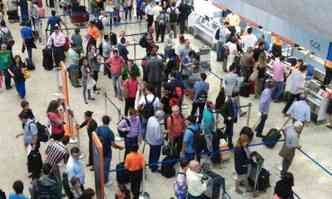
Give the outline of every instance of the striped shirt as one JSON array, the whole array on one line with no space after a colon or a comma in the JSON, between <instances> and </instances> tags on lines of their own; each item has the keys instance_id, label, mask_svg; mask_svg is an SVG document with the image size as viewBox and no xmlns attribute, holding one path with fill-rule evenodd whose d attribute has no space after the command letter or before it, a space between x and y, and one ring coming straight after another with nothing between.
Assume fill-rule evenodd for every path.
<instances>
[{"instance_id":1,"label":"striped shirt","mask_svg":"<svg viewBox=\"0 0 332 199\"><path fill-rule=\"evenodd\" d=\"M48 145L46 149L46 153L47 157L46 162L50 164L51 166L55 166L61 162L63 160L69 155L68 152L65 147L61 142L55 141L51 141Z\"/></svg>"}]
</instances>

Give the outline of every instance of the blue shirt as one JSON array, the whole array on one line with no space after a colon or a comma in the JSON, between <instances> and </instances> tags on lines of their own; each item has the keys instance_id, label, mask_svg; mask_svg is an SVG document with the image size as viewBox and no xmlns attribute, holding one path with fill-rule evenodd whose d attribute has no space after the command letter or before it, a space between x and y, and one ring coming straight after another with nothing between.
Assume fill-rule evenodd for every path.
<instances>
[{"instance_id":1,"label":"blue shirt","mask_svg":"<svg viewBox=\"0 0 332 199\"><path fill-rule=\"evenodd\" d=\"M33 38L32 28L27 26L23 26L21 29L20 34L21 32L21 37L24 39L22 40L31 39Z\"/></svg>"},{"instance_id":2,"label":"blue shirt","mask_svg":"<svg viewBox=\"0 0 332 199\"><path fill-rule=\"evenodd\" d=\"M261 98L260 96L260 101L259 110L262 114L263 113L267 114L269 112L269 108L272 100L271 96L272 94L272 90L268 88L266 88L262 93Z\"/></svg>"},{"instance_id":3,"label":"blue shirt","mask_svg":"<svg viewBox=\"0 0 332 199\"><path fill-rule=\"evenodd\" d=\"M74 177L78 177L80 180L80 184L83 185L84 185L85 181L85 175L83 166L80 160L76 160L71 157L70 157L66 166L66 171L68 175L68 179L69 181Z\"/></svg>"},{"instance_id":4,"label":"blue shirt","mask_svg":"<svg viewBox=\"0 0 332 199\"><path fill-rule=\"evenodd\" d=\"M300 101L295 101L291 106L287 112L287 114L291 116L294 119L298 121L305 122L310 122L311 116L311 111L309 106L305 100L298 100Z\"/></svg>"},{"instance_id":5,"label":"blue shirt","mask_svg":"<svg viewBox=\"0 0 332 199\"><path fill-rule=\"evenodd\" d=\"M51 26L51 30L53 30L55 25L57 24L60 25L60 23L61 19L57 16L50 16L48 19L47 25L47 29L49 25Z\"/></svg>"},{"instance_id":6,"label":"blue shirt","mask_svg":"<svg viewBox=\"0 0 332 199\"><path fill-rule=\"evenodd\" d=\"M99 138L102 143L103 147L104 157L112 158L112 151L111 146L114 142L114 135L111 129L107 126L101 126L96 129L96 132Z\"/></svg>"},{"instance_id":7,"label":"blue shirt","mask_svg":"<svg viewBox=\"0 0 332 199\"><path fill-rule=\"evenodd\" d=\"M199 125L195 124L191 124L185 131L184 136L183 143L185 143L185 148L186 146L185 151L186 153L190 153L190 154L194 153L193 142L194 144L194 133L196 133L199 129ZM194 132L192 131L196 131Z\"/></svg>"},{"instance_id":8,"label":"blue shirt","mask_svg":"<svg viewBox=\"0 0 332 199\"><path fill-rule=\"evenodd\" d=\"M10 193L12 194L9 194L9 198L7 199L26 199L28 198L23 195L21 194L18 195L14 193Z\"/></svg>"},{"instance_id":9,"label":"blue shirt","mask_svg":"<svg viewBox=\"0 0 332 199\"><path fill-rule=\"evenodd\" d=\"M199 93L202 93L200 92L205 91L207 94L209 90L209 84L206 82L202 80L195 82L193 89L194 94L194 98L193 100L194 102L197 98Z\"/></svg>"}]
</instances>

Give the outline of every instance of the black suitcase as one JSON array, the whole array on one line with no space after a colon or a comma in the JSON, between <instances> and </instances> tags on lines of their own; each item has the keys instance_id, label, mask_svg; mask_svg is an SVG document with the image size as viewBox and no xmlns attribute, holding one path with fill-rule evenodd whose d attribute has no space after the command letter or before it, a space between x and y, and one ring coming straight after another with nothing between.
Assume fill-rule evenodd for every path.
<instances>
[{"instance_id":1,"label":"black suitcase","mask_svg":"<svg viewBox=\"0 0 332 199\"><path fill-rule=\"evenodd\" d=\"M28 161L27 162L28 172L32 173L32 177L34 178L38 178L41 172L43 163L42 160L42 158L40 152L38 150L34 150L30 152L27 158Z\"/></svg>"},{"instance_id":2,"label":"black suitcase","mask_svg":"<svg viewBox=\"0 0 332 199\"><path fill-rule=\"evenodd\" d=\"M176 171L174 167L175 163L174 165L173 158L167 157L165 157L162 162L161 169L161 175L167 178L171 178L175 176L176 175Z\"/></svg>"},{"instance_id":3,"label":"black suitcase","mask_svg":"<svg viewBox=\"0 0 332 199\"><path fill-rule=\"evenodd\" d=\"M45 47L47 48L43 49L43 56L42 60L44 69L47 70L52 70L54 66L54 64L52 50L53 49L49 48Z\"/></svg>"},{"instance_id":4,"label":"black suitcase","mask_svg":"<svg viewBox=\"0 0 332 199\"><path fill-rule=\"evenodd\" d=\"M264 192L271 186L270 181L270 172L263 168L262 168L259 174L257 181L256 190L259 191ZM253 187L255 186L255 183L253 179L251 178L249 178L249 185ZM256 168L251 168L254 169Z\"/></svg>"},{"instance_id":5,"label":"black suitcase","mask_svg":"<svg viewBox=\"0 0 332 199\"><path fill-rule=\"evenodd\" d=\"M7 12L9 22L10 21L19 21L19 19L18 10L8 10Z\"/></svg>"},{"instance_id":6,"label":"black suitcase","mask_svg":"<svg viewBox=\"0 0 332 199\"><path fill-rule=\"evenodd\" d=\"M275 128L271 128L273 129L270 129L267 135L263 137L263 140L262 140L265 146L269 148L273 148L277 143L281 137L281 134L279 130Z\"/></svg>"},{"instance_id":7,"label":"black suitcase","mask_svg":"<svg viewBox=\"0 0 332 199\"><path fill-rule=\"evenodd\" d=\"M243 97L249 97L250 95L250 83L248 82L244 82L241 86L240 88L239 95Z\"/></svg>"},{"instance_id":8,"label":"black suitcase","mask_svg":"<svg viewBox=\"0 0 332 199\"><path fill-rule=\"evenodd\" d=\"M212 170L208 170L203 172L204 176L207 181L207 189L204 193L203 195L207 198L212 199L216 199L223 198L225 191L225 180L223 177L216 173L211 171Z\"/></svg>"},{"instance_id":9,"label":"black suitcase","mask_svg":"<svg viewBox=\"0 0 332 199\"><path fill-rule=\"evenodd\" d=\"M130 175L128 170L124 167L124 163L123 162L116 164L116 179L119 185L120 184L125 184L129 183L130 180L129 175Z\"/></svg>"}]
</instances>

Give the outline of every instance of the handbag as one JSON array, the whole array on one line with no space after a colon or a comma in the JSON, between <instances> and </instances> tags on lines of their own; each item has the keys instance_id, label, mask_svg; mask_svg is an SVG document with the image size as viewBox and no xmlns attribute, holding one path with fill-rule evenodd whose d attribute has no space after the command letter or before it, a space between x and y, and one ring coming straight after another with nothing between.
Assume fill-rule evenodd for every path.
<instances>
[{"instance_id":1,"label":"handbag","mask_svg":"<svg viewBox=\"0 0 332 199\"><path fill-rule=\"evenodd\" d=\"M29 79L31 75L30 70L29 72L28 68L24 67L26 68L23 68L23 73L24 79Z\"/></svg>"}]
</instances>

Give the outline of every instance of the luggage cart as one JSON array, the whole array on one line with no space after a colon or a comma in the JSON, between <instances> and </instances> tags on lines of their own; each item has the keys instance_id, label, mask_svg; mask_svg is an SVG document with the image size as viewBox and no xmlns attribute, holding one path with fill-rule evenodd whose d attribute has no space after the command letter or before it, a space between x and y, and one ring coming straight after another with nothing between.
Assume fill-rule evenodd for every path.
<instances>
[{"instance_id":1,"label":"luggage cart","mask_svg":"<svg viewBox=\"0 0 332 199\"><path fill-rule=\"evenodd\" d=\"M227 199L230 197L226 197L229 195L226 193L225 186L225 178L220 175L217 173L212 171L208 163L203 163L202 168L202 172L204 176L204 180L206 180L207 184L207 189L203 194L205 198L212 199Z\"/></svg>"},{"instance_id":2,"label":"luggage cart","mask_svg":"<svg viewBox=\"0 0 332 199\"><path fill-rule=\"evenodd\" d=\"M255 151L251 153L252 161L249 177L249 184L253 186L254 192L257 192L258 190L258 182L260 174L263 168L264 158L257 152Z\"/></svg>"}]
</instances>

